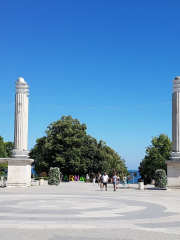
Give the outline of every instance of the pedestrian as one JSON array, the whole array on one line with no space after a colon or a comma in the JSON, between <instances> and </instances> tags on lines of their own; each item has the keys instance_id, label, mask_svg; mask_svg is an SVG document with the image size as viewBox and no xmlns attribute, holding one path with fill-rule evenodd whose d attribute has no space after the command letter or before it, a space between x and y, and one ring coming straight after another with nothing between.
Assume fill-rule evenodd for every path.
<instances>
[{"instance_id":1,"label":"pedestrian","mask_svg":"<svg viewBox=\"0 0 180 240\"><path fill-rule=\"evenodd\" d=\"M109 178L106 172L105 172L102 178L103 182L103 189L105 185L105 191L107 191L107 185Z\"/></svg>"},{"instance_id":2,"label":"pedestrian","mask_svg":"<svg viewBox=\"0 0 180 240\"><path fill-rule=\"evenodd\" d=\"M62 182L63 176L62 172L60 172L60 182Z\"/></svg>"},{"instance_id":3,"label":"pedestrian","mask_svg":"<svg viewBox=\"0 0 180 240\"><path fill-rule=\"evenodd\" d=\"M114 173L114 174L112 178L112 182L114 187L114 191L116 191L116 190L117 176L115 172Z\"/></svg>"},{"instance_id":4,"label":"pedestrian","mask_svg":"<svg viewBox=\"0 0 180 240\"><path fill-rule=\"evenodd\" d=\"M95 183L96 177L95 173L92 173L92 178L93 186L95 186Z\"/></svg>"},{"instance_id":5,"label":"pedestrian","mask_svg":"<svg viewBox=\"0 0 180 240\"><path fill-rule=\"evenodd\" d=\"M101 181L101 175L98 171L97 177L98 183L98 187Z\"/></svg>"},{"instance_id":6,"label":"pedestrian","mask_svg":"<svg viewBox=\"0 0 180 240\"><path fill-rule=\"evenodd\" d=\"M116 189L117 188L120 182L120 178L118 173L117 176L116 187L117 185Z\"/></svg>"},{"instance_id":7,"label":"pedestrian","mask_svg":"<svg viewBox=\"0 0 180 240\"><path fill-rule=\"evenodd\" d=\"M144 177L144 189L147 190L147 186L148 180L147 174L145 174Z\"/></svg>"},{"instance_id":8,"label":"pedestrian","mask_svg":"<svg viewBox=\"0 0 180 240\"><path fill-rule=\"evenodd\" d=\"M101 175L100 180L100 188L102 192L103 190L103 175Z\"/></svg>"},{"instance_id":9,"label":"pedestrian","mask_svg":"<svg viewBox=\"0 0 180 240\"><path fill-rule=\"evenodd\" d=\"M127 177L127 181L128 189L130 188L130 183L131 177L128 173Z\"/></svg>"},{"instance_id":10,"label":"pedestrian","mask_svg":"<svg viewBox=\"0 0 180 240\"><path fill-rule=\"evenodd\" d=\"M89 182L89 176L90 175L86 174L86 183Z\"/></svg>"},{"instance_id":11,"label":"pedestrian","mask_svg":"<svg viewBox=\"0 0 180 240\"><path fill-rule=\"evenodd\" d=\"M126 175L124 175L123 180L123 185L125 189L127 184L127 179Z\"/></svg>"}]
</instances>

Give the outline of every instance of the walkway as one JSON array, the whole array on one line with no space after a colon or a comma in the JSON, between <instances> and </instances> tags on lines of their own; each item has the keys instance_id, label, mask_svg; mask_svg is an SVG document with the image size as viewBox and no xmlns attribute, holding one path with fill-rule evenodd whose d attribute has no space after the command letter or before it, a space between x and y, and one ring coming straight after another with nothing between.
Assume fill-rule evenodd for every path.
<instances>
[{"instance_id":1,"label":"walkway","mask_svg":"<svg viewBox=\"0 0 180 240\"><path fill-rule=\"evenodd\" d=\"M34 186L27 188L0 188L0 239L23 240L79 240L108 240L112 239L131 240L136 240L140 239L147 240L154 239L180 240L180 190L157 190L150 185L148 190L139 190L136 184L130 189L123 189L122 186L114 193L112 184L108 184L108 191L100 191L99 186L92 186L92 183L77 182L61 183L60 186L48 186L47 183L43 186L38 186L37 183L32 183Z\"/></svg>"}]
</instances>

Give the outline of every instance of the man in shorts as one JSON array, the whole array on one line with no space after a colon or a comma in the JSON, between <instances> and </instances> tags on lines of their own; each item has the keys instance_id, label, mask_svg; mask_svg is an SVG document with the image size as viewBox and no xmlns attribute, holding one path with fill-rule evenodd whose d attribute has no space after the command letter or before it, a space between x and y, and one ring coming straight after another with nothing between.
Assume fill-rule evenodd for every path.
<instances>
[{"instance_id":1,"label":"man in shorts","mask_svg":"<svg viewBox=\"0 0 180 240\"><path fill-rule=\"evenodd\" d=\"M103 189L105 185L105 191L107 191L107 185L109 177L108 176L106 172L105 172L103 176L102 175L103 187Z\"/></svg>"},{"instance_id":2,"label":"man in shorts","mask_svg":"<svg viewBox=\"0 0 180 240\"><path fill-rule=\"evenodd\" d=\"M112 179L112 182L114 187L114 191L116 191L117 177L116 173L114 172Z\"/></svg>"}]
</instances>

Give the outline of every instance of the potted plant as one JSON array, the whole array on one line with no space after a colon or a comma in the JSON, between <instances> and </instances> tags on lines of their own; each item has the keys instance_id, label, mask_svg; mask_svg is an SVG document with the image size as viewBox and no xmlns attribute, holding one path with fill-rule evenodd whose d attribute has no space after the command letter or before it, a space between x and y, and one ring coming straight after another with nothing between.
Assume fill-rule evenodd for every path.
<instances>
[{"instance_id":1,"label":"potted plant","mask_svg":"<svg viewBox=\"0 0 180 240\"><path fill-rule=\"evenodd\" d=\"M44 185L44 177L48 177L47 176L46 172L43 172L39 174L40 179L39 180L39 184L40 186Z\"/></svg>"},{"instance_id":2,"label":"potted plant","mask_svg":"<svg viewBox=\"0 0 180 240\"><path fill-rule=\"evenodd\" d=\"M144 181L141 177L140 179L138 179L139 190L143 190L144 188Z\"/></svg>"}]
</instances>

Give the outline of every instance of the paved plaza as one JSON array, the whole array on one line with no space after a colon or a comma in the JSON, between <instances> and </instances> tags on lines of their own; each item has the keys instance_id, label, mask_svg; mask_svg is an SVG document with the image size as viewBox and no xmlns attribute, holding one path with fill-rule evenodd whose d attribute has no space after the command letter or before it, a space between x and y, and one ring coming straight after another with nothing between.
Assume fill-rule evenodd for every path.
<instances>
[{"instance_id":1,"label":"paved plaza","mask_svg":"<svg viewBox=\"0 0 180 240\"><path fill-rule=\"evenodd\" d=\"M149 184L148 190L138 190L138 184L132 185L131 189L123 189L122 184L114 193L112 184L108 184L108 191L101 191L98 185L93 186L92 183L76 182L62 183L58 186L48 186L46 182L43 186L39 186L37 182L32 182L32 186L28 188L4 188L0 187L0 240L10 239L15 240L28 239L59 240L97 240L101 239L106 240L114 239L129 240L145 239L143 240L165 239L169 240L180 239L180 190L158 190Z\"/></svg>"}]
</instances>

